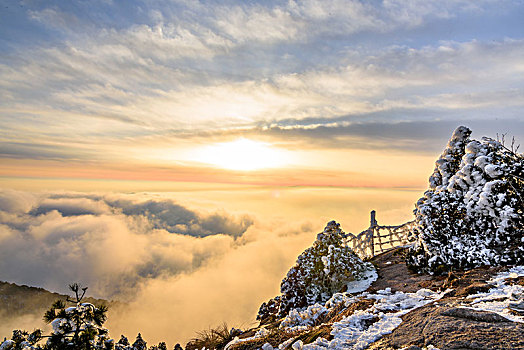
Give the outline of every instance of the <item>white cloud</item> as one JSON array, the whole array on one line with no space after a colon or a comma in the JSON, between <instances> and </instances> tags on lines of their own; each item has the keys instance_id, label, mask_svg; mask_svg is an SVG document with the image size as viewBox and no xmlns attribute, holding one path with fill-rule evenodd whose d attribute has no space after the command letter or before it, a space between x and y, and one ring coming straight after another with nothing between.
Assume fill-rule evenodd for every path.
<instances>
[{"instance_id":1,"label":"white cloud","mask_svg":"<svg viewBox=\"0 0 524 350\"><path fill-rule=\"evenodd\" d=\"M214 257L222 255L231 250L235 243L235 237L241 236L254 222L248 215L237 217L224 212L200 213L185 208L167 199L139 199L133 196L111 195L93 195L69 193L34 195L30 193L7 190L1 190L0 195L0 230L1 272L2 278L20 283L35 284L55 290L63 290L68 283L79 280L90 286L93 293L107 297L117 293L127 292L145 279L166 275L170 276L191 271L198 268Z\"/></svg>"},{"instance_id":2,"label":"white cloud","mask_svg":"<svg viewBox=\"0 0 524 350\"><path fill-rule=\"evenodd\" d=\"M67 292L67 285L75 281L89 287L88 295L127 302L120 310L117 305L110 311L108 326L114 337L124 333L132 338L139 331L151 342L168 341L172 343L186 341L197 331L226 320L240 326L242 322L253 320L259 305L277 292L280 280L295 258L311 238L311 227L303 222L287 222L280 220L246 226L245 218L223 212L211 213L198 212L178 205L171 200L148 194L83 193L69 192L32 194L18 191L0 190L0 274L3 280L47 288L52 291ZM27 320L17 319L17 323L4 322L5 315L0 315L0 323L16 328L40 326L36 319L26 315ZM180 227L185 234L168 232ZM200 238L201 233L214 233ZM232 230L221 235L222 229ZM2 332L10 329L0 326Z\"/></svg>"}]
</instances>

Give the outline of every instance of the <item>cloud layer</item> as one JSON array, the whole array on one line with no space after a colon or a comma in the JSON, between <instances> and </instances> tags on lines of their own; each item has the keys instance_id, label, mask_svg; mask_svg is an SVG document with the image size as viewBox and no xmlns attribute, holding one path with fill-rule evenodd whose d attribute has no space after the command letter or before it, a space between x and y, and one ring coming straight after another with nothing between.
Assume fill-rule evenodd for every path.
<instances>
[{"instance_id":1,"label":"cloud layer","mask_svg":"<svg viewBox=\"0 0 524 350\"><path fill-rule=\"evenodd\" d=\"M311 225L304 221L289 222L272 219L265 223L255 223L251 216L190 209L162 196L147 194L128 194L63 192L57 193L34 193L10 190L0 190L0 275L2 280L47 288L52 291L67 293L67 285L76 281L89 287L89 295L125 302L110 309L108 326L114 338L123 333L133 338L139 331L151 342L168 341L173 346L175 342L185 342L199 330L228 321L231 325L247 327L252 322L261 302L277 293L280 280L297 255L309 242L313 236ZM40 315L24 315L23 317L2 319L0 330L8 335L9 329L42 327Z\"/></svg>"},{"instance_id":2,"label":"cloud layer","mask_svg":"<svg viewBox=\"0 0 524 350\"><path fill-rule=\"evenodd\" d=\"M238 240L254 222L248 215L234 216L224 212L202 213L188 209L167 199L151 199L120 195L95 195L68 193L58 194L36 194L3 190L0 194L0 251L2 258L0 274L4 280L46 287L50 289L63 291L69 282L78 280L90 286L91 293L108 298L117 294L127 293L146 279L162 276L175 276L184 272L190 273L215 257L225 254L240 244Z\"/></svg>"},{"instance_id":3,"label":"cloud layer","mask_svg":"<svg viewBox=\"0 0 524 350\"><path fill-rule=\"evenodd\" d=\"M168 341L171 347L177 342L187 341L198 331L227 321L231 326L247 328L253 322L260 304L278 293L280 281L301 251L310 245L325 223L333 219L341 222L345 231L358 232L369 224L369 210L376 208L381 224L397 224L410 218L413 203L420 194L416 191L371 190L367 189L242 188L238 191L219 189L213 190L147 194L125 194L105 193L0 191L0 275L2 280L41 287L65 293L69 283L76 281L89 287L89 295L127 302L123 308L114 307L110 310L108 326L113 338L123 334L133 337L140 331L149 342ZM40 326L41 315L26 316L22 319L3 320L0 314L0 336L7 336L10 329L25 327L29 329ZM190 198L196 198L196 205L188 205ZM217 212L215 207L226 208Z\"/></svg>"}]
</instances>

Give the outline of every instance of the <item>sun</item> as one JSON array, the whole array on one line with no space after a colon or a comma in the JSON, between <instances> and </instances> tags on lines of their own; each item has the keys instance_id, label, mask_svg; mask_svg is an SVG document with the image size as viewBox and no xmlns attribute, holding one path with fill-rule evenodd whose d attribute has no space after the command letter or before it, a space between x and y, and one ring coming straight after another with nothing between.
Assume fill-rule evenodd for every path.
<instances>
[{"instance_id":1,"label":"sun","mask_svg":"<svg viewBox=\"0 0 524 350\"><path fill-rule=\"evenodd\" d=\"M213 144L205 147L198 152L195 160L216 166L222 168L232 170L249 171L279 167L286 165L285 151L274 147L268 143L241 138L237 140L229 142Z\"/></svg>"}]
</instances>

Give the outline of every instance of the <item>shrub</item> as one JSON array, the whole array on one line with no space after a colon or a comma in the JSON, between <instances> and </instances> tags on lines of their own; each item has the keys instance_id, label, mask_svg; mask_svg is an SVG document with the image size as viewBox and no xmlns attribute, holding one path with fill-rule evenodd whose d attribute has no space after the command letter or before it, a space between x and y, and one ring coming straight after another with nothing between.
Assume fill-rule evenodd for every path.
<instances>
[{"instance_id":1,"label":"shrub","mask_svg":"<svg viewBox=\"0 0 524 350\"><path fill-rule=\"evenodd\" d=\"M348 282L365 278L365 272L374 268L371 264L363 262L346 244L346 236L336 221L330 221L323 232L318 234L317 238L311 247L307 249L299 256L295 265L289 271L281 284L281 295L262 305L257 316L258 320L268 320L276 316L281 317L288 313L292 308L304 308L310 305L327 301L334 293L344 291ZM274 314L278 305L278 314Z\"/></svg>"},{"instance_id":2,"label":"shrub","mask_svg":"<svg viewBox=\"0 0 524 350\"><path fill-rule=\"evenodd\" d=\"M509 149L499 142L485 137L480 141L470 139L471 130L465 127L459 127L454 132L447 146L438 160L433 174L429 180L429 188L416 205L415 214L417 243L409 252L407 258L408 265L415 270L433 273L454 269L472 268L480 265L517 264L524 262L524 201L524 157L513 148Z\"/></svg>"}]
</instances>

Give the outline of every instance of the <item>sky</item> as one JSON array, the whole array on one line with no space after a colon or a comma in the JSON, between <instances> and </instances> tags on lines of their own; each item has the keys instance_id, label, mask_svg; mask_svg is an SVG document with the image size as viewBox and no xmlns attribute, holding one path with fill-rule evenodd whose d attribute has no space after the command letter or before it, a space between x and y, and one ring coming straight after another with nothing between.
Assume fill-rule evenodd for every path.
<instances>
[{"instance_id":1,"label":"sky","mask_svg":"<svg viewBox=\"0 0 524 350\"><path fill-rule=\"evenodd\" d=\"M379 223L394 224L410 220L414 203L423 193L437 158L455 128L463 124L473 129L473 138L487 137L524 140L524 20L524 1L400 0L370 1L330 0L283 1L109 0L72 1L2 0L0 11L0 279L64 292L73 278L89 286L93 296L126 300L133 306L124 316L110 318L115 335L140 331L151 340L172 342L189 339L195 331L227 321L239 324L251 322L261 302L277 294L280 280L302 250L309 246L328 220L337 219L344 230L357 233L367 227L370 209L377 209ZM7 328L22 320L9 320Z\"/></svg>"},{"instance_id":2,"label":"sky","mask_svg":"<svg viewBox=\"0 0 524 350\"><path fill-rule=\"evenodd\" d=\"M161 181L186 181L275 185L404 186L424 186L429 167L453 129L462 124L472 128L476 137L505 134L523 139L524 125L520 112L523 102L524 5L522 1L230 1L30 1L4 0L0 13L0 139L1 175L5 178L62 178ZM338 178L325 179L334 171Z\"/></svg>"}]
</instances>

